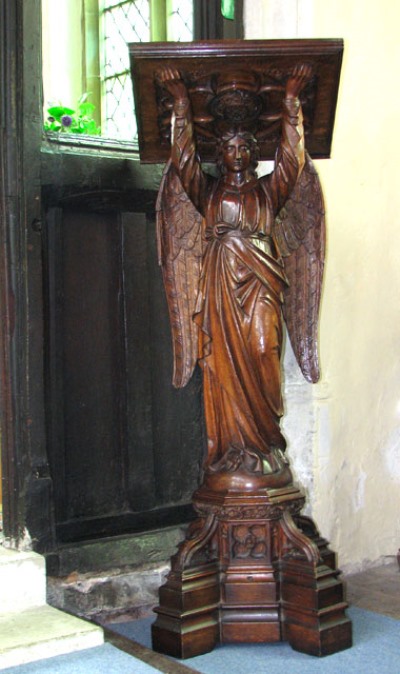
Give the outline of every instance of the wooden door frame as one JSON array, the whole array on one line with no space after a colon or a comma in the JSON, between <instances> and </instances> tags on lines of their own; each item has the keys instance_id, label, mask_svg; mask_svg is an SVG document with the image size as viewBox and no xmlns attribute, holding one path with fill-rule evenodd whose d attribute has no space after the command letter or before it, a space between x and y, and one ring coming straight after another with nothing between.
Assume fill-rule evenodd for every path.
<instances>
[{"instance_id":1,"label":"wooden door frame","mask_svg":"<svg viewBox=\"0 0 400 674\"><path fill-rule=\"evenodd\" d=\"M4 534L13 546L31 545L40 550L51 548L54 541L54 526L51 501L51 480L49 475L46 447L43 335L43 308L40 169L40 149L42 133L41 107L42 103L41 70L41 0L3 0L0 17L0 39L2 62L0 96L1 100L0 201L0 339L1 396L0 403L2 445Z\"/></svg>"}]
</instances>

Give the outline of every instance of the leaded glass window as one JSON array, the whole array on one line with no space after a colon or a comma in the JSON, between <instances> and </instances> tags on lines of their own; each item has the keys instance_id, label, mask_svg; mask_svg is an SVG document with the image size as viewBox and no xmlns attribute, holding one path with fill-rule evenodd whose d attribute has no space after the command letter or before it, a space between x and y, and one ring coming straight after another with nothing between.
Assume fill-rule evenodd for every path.
<instances>
[{"instance_id":1,"label":"leaded glass window","mask_svg":"<svg viewBox=\"0 0 400 674\"><path fill-rule=\"evenodd\" d=\"M128 43L150 41L155 35L157 39L167 39L175 41L190 41L193 37L193 13L192 0L104 0L101 12L101 30L104 48L104 55L102 73L103 97L103 108L102 121L103 135L113 138L136 141L137 131L134 109L131 78L130 77ZM165 31L153 30L155 21L165 26Z\"/></svg>"},{"instance_id":2,"label":"leaded glass window","mask_svg":"<svg viewBox=\"0 0 400 674\"><path fill-rule=\"evenodd\" d=\"M193 4L192 0L170 0L170 8L167 19L168 40L175 41L191 41L193 38Z\"/></svg>"}]
</instances>

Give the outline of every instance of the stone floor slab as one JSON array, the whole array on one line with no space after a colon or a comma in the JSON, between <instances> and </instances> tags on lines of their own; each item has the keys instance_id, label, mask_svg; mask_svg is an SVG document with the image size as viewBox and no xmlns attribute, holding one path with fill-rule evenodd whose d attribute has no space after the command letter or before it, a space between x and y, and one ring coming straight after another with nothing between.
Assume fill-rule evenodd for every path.
<instances>
[{"instance_id":1,"label":"stone floor slab","mask_svg":"<svg viewBox=\"0 0 400 674\"><path fill-rule=\"evenodd\" d=\"M18 614L0 614L0 670L13 666L72 652L100 645L104 642L103 629L86 621L69 615L49 606L45 605L24 611Z\"/></svg>"}]
</instances>

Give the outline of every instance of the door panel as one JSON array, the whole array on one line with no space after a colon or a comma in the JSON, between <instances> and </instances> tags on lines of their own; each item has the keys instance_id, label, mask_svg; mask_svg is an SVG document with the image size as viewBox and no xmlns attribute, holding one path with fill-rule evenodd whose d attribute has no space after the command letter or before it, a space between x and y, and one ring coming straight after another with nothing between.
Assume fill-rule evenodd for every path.
<instances>
[{"instance_id":1,"label":"door panel","mask_svg":"<svg viewBox=\"0 0 400 674\"><path fill-rule=\"evenodd\" d=\"M49 456L55 491L56 526L60 541L139 530L183 521L191 516L190 500L199 478L203 441L200 377L198 371L185 391L175 391L171 386L172 364L169 325L160 272L156 265L155 224L143 213L127 212L112 208L96 212L82 208L82 201L79 209L64 203L62 208L50 208L47 217L47 254L49 282L48 365L49 389Z\"/></svg>"}]
</instances>

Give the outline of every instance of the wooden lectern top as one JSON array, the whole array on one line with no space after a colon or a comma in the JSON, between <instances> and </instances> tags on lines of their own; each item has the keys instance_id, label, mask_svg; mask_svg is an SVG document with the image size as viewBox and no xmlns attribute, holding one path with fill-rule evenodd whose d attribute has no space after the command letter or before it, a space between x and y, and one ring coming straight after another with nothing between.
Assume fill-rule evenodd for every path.
<instances>
[{"instance_id":1,"label":"wooden lectern top","mask_svg":"<svg viewBox=\"0 0 400 674\"><path fill-rule=\"evenodd\" d=\"M166 162L170 153L170 122L172 103L170 96L157 79L157 73L166 66L178 69L187 87L192 105L197 146L202 161L215 161L216 137L229 128L245 128L253 132L259 143L261 160L273 159L280 135L281 119L281 103L286 81L296 64L307 63L312 67L313 77L301 95L307 150L313 158L325 158L330 156L331 145L344 42L340 39L307 39L303 40L228 40L184 43L136 43L129 46L139 138L140 159L146 163Z\"/></svg>"}]
</instances>

